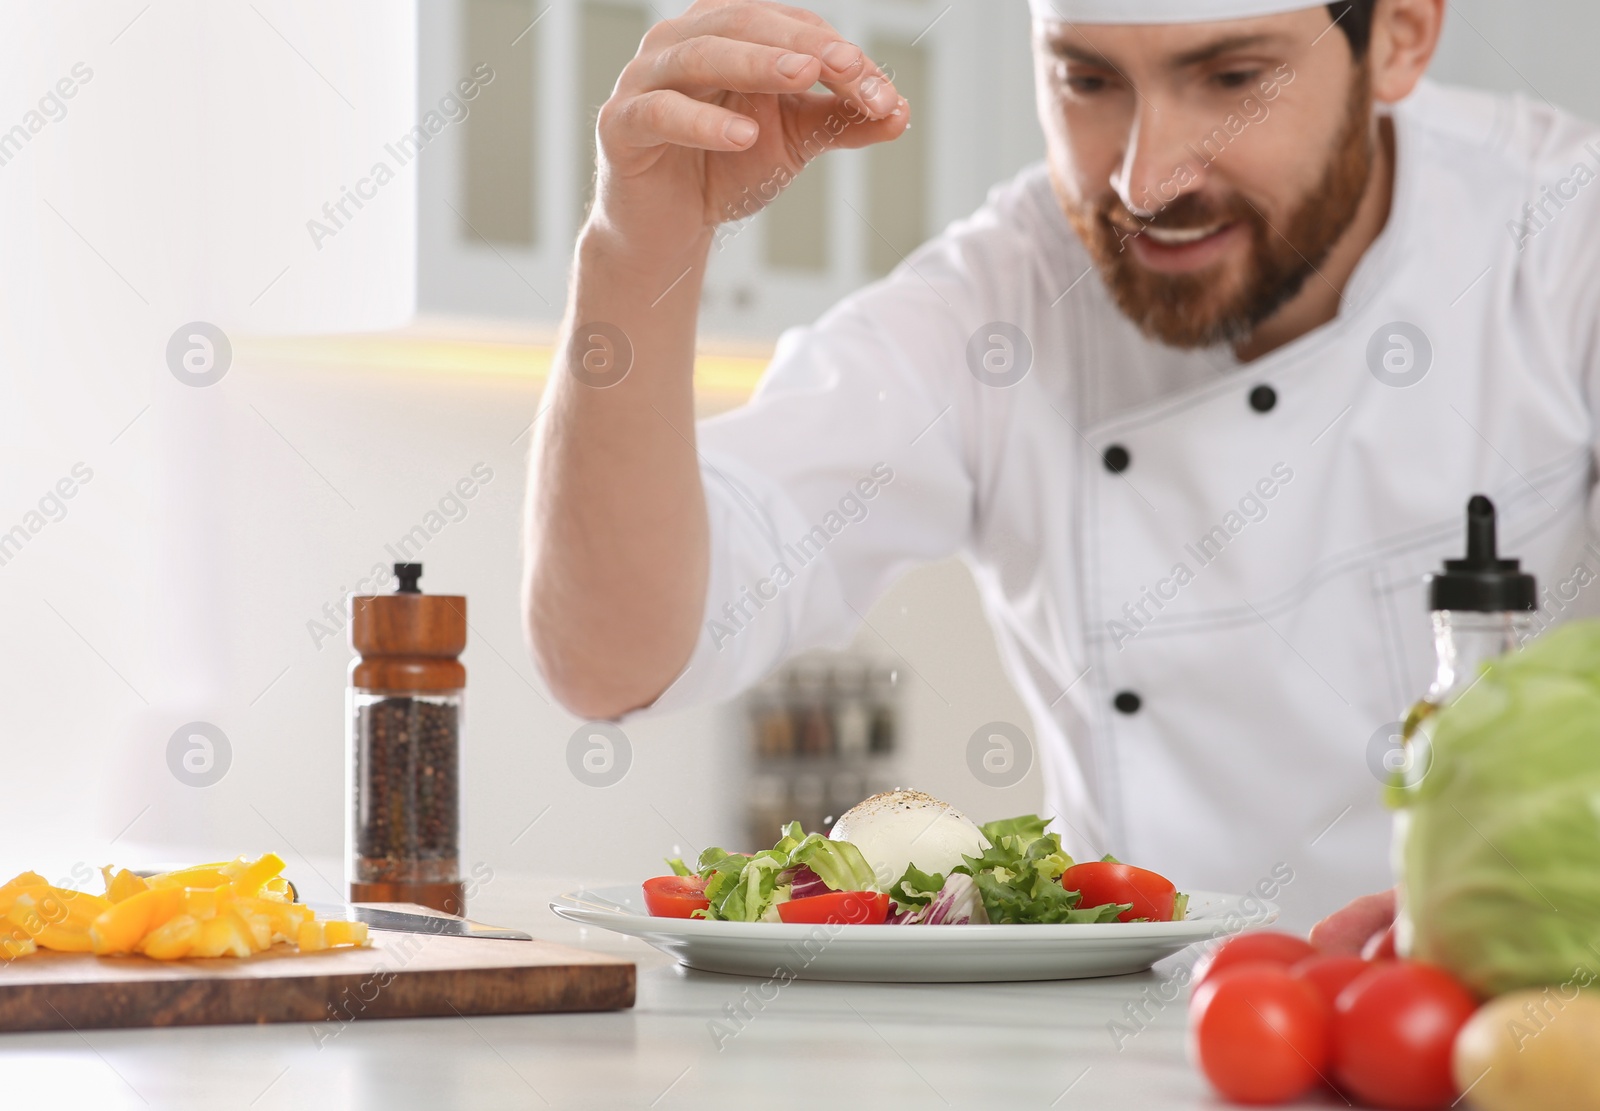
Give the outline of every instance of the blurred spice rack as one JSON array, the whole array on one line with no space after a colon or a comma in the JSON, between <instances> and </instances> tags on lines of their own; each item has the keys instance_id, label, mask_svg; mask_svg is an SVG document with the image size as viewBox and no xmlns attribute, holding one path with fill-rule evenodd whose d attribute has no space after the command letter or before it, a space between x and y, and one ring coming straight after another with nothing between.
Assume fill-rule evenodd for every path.
<instances>
[{"instance_id":1,"label":"blurred spice rack","mask_svg":"<svg viewBox=\"0 0 1600 1111\"><path fill-rule=\"evenodd\" d=\"M745 694L744 705L750 757L750 786L745 819L748 843L757 849L771 846L784 822L799 820L807 831L827 832L832 819L867 796L895 786L902 714L899 674L892 664L856 653L812 653L797 658Z\"/></svg>"}]
</instances>

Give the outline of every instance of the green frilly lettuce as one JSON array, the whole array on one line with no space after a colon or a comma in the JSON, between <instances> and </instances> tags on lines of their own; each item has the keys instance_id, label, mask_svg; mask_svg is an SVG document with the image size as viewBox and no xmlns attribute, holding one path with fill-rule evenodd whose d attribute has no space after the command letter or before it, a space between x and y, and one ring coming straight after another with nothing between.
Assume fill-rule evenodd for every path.
<instances>
[{"instance_id":1,"label":"green frilly lettuce","mask_svg":"<svg viewBox=\"0 0 1600 1111\"><path fill-rule=\"evenodd\" d=\"M1092 908L1080 908L1081 893L1064 889L1060 877L1075 862L1061 847L1059 835L1045 832L1046 821L1032 814L993 822L980 827L991 846L978 856L963 856L964 863L951 869L952 874L966 874L974 880L990 924L1094 923L1114 921L1130 904L1113 904ZM903 910L926 905L942 887L945 877L923 873L912 866L891 889L892 898Z\"/></svg>"},{"instance_id":2,"label":"green frilly lettuce","mask_svg":"<svg viewBox=\"0 0 1600 1111\"><path fill-rule=\"evenodd\" d=\"M1401 880L1400 946L1408 955L1446 968L1481 995L1494 995L1520 988L1565 983L1581 970L1600 969L1600 622L1572 623L1491 664L1472 687L1431 719L1431 764L1417 782L1395 788L1390 797L1399 808L1395 860Z\"/></svg>"},{"instance_id":3,"label":"green frilly lettuce","mask_svg":"<svg viewBox=\"0 0 1600 1111\"><path fill-rule=\"evenodd\" d=\"M776 847L747 856L717 848L708 848L700 856L696 873L707 880L705 892L710 907L697 916L730 921L777 921L776 906L790 897L785 874L806 865L833 891L877 891L874 874L857 847L847 842L830 840L817 833L805 834L797 821L785 826ZM690 874L681 861L668 861L678 875Z\"/></svg>"}]
</instances>

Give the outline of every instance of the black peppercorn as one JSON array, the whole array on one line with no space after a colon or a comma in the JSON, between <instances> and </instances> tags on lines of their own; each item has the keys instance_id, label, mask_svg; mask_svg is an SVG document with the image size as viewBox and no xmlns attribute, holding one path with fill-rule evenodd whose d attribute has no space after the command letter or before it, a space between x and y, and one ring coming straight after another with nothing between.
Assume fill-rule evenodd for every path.
<instances>
[{"instance_id":1,"label":"black peppercorn","mask_svg":"<svg viewBox=\"0 0 1600 1111\"><path fill-rule=\"evenodd\" d=\"M452 701L422 697L383 697L357 708L356 780L359 809L356 820L357 868L364 882L448 882L456 877L459 853L458 773L459 709Z\"/></svg>"}]
</instances>

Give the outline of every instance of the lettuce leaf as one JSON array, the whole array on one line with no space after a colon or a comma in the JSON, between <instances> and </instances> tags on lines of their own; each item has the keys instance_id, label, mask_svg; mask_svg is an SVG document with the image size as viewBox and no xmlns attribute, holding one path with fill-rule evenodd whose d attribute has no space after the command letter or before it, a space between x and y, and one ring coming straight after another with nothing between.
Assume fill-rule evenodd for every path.
<instances>
[{"instance_id":1,"label":"lettuce leaf","mask_svg":"<svg viewBox=\"0 0 1600 1111\"><path fill-rule=\"evenodd\" d=\"M710 907L703 917L732 921L762 921L776 901L779 874L787 864L786 855L767 850L747 858L741 854L730 854L718 847L702 852L700 875L707 879L706 894Z\"/></svg>"},{"instance_id":2,"label":"lettuce leaf","mask_svg":"<svg viewBox=\"0 0 1600 1111\"><path fill-rule=\"evenodd\" d=\"M973 874L990 923L998 924L1052 924L1067 923L1082 924L1112 922L1132 904L1112 904L1091 908L1080 908L1081 893L1064 889L1058 881L1041 880L1036 873L1033 878L1002 879L998 870Z\"/></svg>"},{"instance_id":3,"label":"lettuce leaf","mask_svg":"<svg viewBox=\"0 0 1600 1111\"><path fill-rule=\"evenodd\" d=\"M776 906L790 897L791 879L800 866L808 868L831 890L879 891L871 869L858 849L847 841L830 841L819 834L805 834L799 822L786 824L775 847L748 856L715 847L706 849L699 858L697 874L706 880L706 898L711 906L696 916L722 921L777 921Z\"/></svg>"},{"instance_id":4,"label":"lettuce leaf","mask_svg":"<svg viewBox=\"0 0 1600 1111\"><path fill-rule=\"evenodd\" d=\"M955 871L967 870L974 874L978 871L999 868L1009 873L1008 880L1028 871L1047 881L1056 881L1075 860L1061 848L1059 835L1044 832L1044 820L1032 814L1000 822L995 822L981 828L992 845L978 857L964 857L966 868L958 867Z\"/></svg>"},{"instance_id":5,"label":"lettuce leaf","mask_svg":"<svg viewBox=\"0 0 1600 1111\"><path fill-rule=\"evenodd\" d=\"M943 887L946 879L945 875L924 873L913 864L908 864L906 872L890 889L891 898L902 908L917 908L927 906Z\"/></svg>"},{"instance_id":6,"label":"lettuce leaf","mask_svg":"<svg viewBox=\"0 0 1600 1111\"><path fill-rule=\"evenodd\" d=\"M1061 848L1059 835L1045 832L1045 821L1034 815L1026 815L982 826L992 846L978 857L964 857L964 864L953 870L973 876L990 922L1000 924L1096 923L1113 921L1131 905L1113 904L1092 908L1081 908L1081 893L1064 889L1059 879L1075 861Z\"/></svg>"},{"instance_id":7,"label":"lettuce leaf","mask_svg":"<svg viewBox=\"0 0 1600 1111\"><path fill-rule=\"evenodd\" d=\"M792 848L788 858L791 866L800 865L808 867L833 891L879 891L873 871L858 848L847 841L834 841L814 832Z\"/></svg>"},{"instance_id":8,"label":"lettuce leaf","mask_svg":"<svg viewBox=\"0 0 1600 1111\"><path fill-rule=\"evenodd\" d=\"M1016 837L1024 845L1045 836L1047 821L1035 815L1029 814L1007 819L998 820L979 826L982 832L992 845L998 843L1002 837Z\"/></svg>"}]
</instances>

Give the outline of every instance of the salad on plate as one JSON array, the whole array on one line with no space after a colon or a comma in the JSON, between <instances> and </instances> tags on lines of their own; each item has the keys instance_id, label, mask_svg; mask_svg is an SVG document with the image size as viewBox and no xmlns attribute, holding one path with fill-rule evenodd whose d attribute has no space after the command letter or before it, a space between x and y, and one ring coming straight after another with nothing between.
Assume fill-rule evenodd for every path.
<instances>
[{"instance_id":1,"label":"salad on plate","mask_svg":"<svg viewBox=\"0 0 1600 1111\"><path fill-rule=\"evenodd\" d=\"M1183 920L1188 899L1166 877L1110 858L1080 864L1063 850L1058 833L1046 832L1046 820L1030 814L978 825L947 803L918 791L896 790L872 796L838 818L828 836L803 831L799 822L788 823L774 848L749 854L708 847L692 869L680 859L668 860L674 874L655 877L644 883L645 904L653 916L727 921L875 925L1054 924Z\"/></svg>"}]
</instances>

